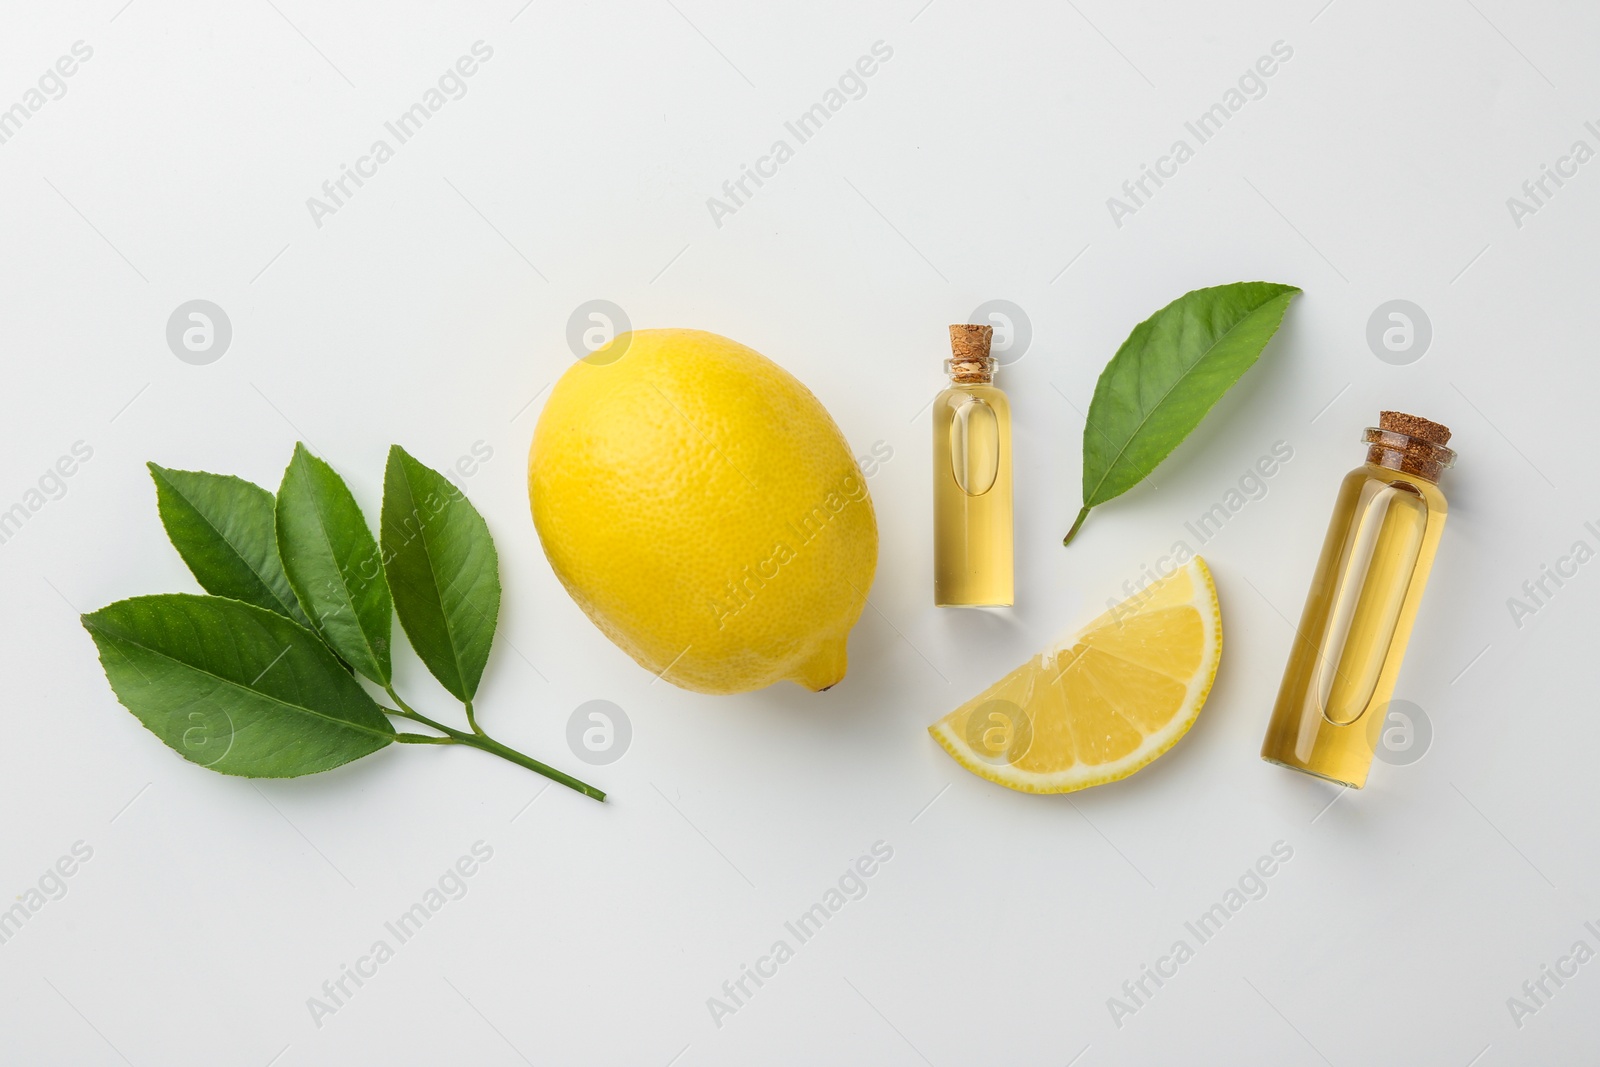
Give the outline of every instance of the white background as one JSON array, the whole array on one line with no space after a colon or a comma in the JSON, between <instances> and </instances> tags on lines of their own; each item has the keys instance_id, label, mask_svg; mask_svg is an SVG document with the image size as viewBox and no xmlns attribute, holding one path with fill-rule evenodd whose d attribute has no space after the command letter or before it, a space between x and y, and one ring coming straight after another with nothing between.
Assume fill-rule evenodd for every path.
<instances>
[{"instance_id":1,"label":"white background","mask_svg":"<svg viewBox=\"0 0 1600 1067\"><path fill-rule=\"evenodd\" d=\"M442 4L147 0L25 5L12 0L0 36L0 108L82 39L94 57L0 149L0 342L5 354L0 510L15 504L80 439L94 455L0 550L3 595L0 900L22 894L78 840L94 855L0 952L0 1048L13 1064L936 1064L1577 1064L1597 1039L1600 964L1588 964L1518 1028L1506 1002L1600 921L1593 637L1600 563L1589 563L1518 627L1506 602L1600 523L1592 434L1600 162L1587 165L1518 228L1505 202L1600 119L1599 11L1483 0L1023 4L944 0L775 7L688 0ZM335 464L374 516L389 443L445 468L483 441L494 455L465 485L498 538L507 599L479 706L490 731L611 791L602 806L477 752L396 747L316 779L257 783L205 773L162 746L116 703L75 614L130 595L195 587L159 527L145 461L276 482L297 438ZM539 550L524 498L525 451L548 385L569 366L568 315L596 297L617 302L636 326L696 326L740 339L791 369L823 399L859 454L884 441L894 456L870 481L884 551L843 684L818 696L791 686L720 700L653 683L568 601ZM1258 748L1336 485L1380 406L1407 409L1453 426L1461 459L1444 483L1452 513L1398 692L1432 721L1431 749L1348 796L1259 761ZM928 738L924 726L1090 615L1183 537L1215 571L1227 632L1220 676L1197 726L1172 752L1128 781L1060 799L1013 794L966 774ZM1070 550L1059 542L1077 508L1082 419L1100 369L1135 323L1188 288L1256 277L1304 287L1264 358L1149 484L1096 511ZM941 387L946 327L993 298L1025 308L1033 341L1000 378L1016 410L1018 607L1004 617L932 608L926 402ZM894 850L869 887L719 1028L706 1005L877 840ZM1294 50L1256 98L1120 228L1105 205L1278 40ZM316 227L305 204L480 39L494 56L354 197ZM320 1028L306 1003L480 839L494 858ZM894 55L777 175L718 227L706 203L880 40ZM1294 856L1154 997L1117 1027L1107 1004L1279 840ZM632 719L633 747L611 767L585 768L566 747L567 716L591 699L613 700ZM225 308L235 336L220 361L189 366L167 348L167 316L194 297ZM1394 367L1368 349L1367 317L1395 297L1425 308L1435 337L1420 361ZM1204 547L1184 530L1280 440L1294 458ZM403 690L441 717L449 701L407 653Z\"/></svg>"}]
</instances>

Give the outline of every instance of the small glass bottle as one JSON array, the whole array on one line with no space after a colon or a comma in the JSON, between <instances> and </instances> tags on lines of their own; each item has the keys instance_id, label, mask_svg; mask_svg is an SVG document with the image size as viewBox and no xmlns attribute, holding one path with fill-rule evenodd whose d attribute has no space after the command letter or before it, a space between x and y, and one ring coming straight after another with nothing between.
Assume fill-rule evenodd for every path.
<instances>
[{"instance_id":1,"label":"small glass bottle","mask_svg":"<svg viewBox=\"0 0 1600 1067\"><path fill-rule=\"evenodd\" d=\"M939 606L1008 606L1013 604L1013 502L1010 405L1004 393L993 384L996 362L990 353L993 326L962 324L949 326L953 356L944 364L951 383L933 403L934 532L935 603Z\"/></svg>"},{"instance_id":2,"label":"small glass bottle","mask_svg":"<svg viewBox=\"0 0 1600 1067\"><path fill-rule=\"evenodd\" d=\"M1454 462L1448 427L1412 415L1382 411L1378 427L1366 429L1367 461L1344 478L1261 753L1265 760L1360 789L1365 783L1447 514L1446 500L1437 484L1440 473Z\"/></svg>"}]
</instances>

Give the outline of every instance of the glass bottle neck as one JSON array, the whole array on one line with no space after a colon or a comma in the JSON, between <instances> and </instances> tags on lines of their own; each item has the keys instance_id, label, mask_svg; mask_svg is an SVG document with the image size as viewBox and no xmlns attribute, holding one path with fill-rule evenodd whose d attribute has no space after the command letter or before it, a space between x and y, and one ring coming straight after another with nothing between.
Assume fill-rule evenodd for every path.
<instances>
[{"instance_id":1,"label":"glass bottle neck","mask_svg":"<svg viewBox=\"0 0 1600 1067\"><path fill-rule=\"evenodd\" d=\"M992 384L997 366L997 360L991 356L976 358L967 357L946 359L944 365L952 385L973 385Z\"/></svg>"}]
</instances>

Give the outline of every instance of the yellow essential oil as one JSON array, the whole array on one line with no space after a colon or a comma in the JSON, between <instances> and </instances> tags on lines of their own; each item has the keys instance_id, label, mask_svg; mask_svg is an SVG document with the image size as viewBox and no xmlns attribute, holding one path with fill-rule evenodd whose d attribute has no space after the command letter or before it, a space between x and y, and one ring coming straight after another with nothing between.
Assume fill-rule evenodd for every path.
<instances>
[{"instance_id":1,"label":"yellow essential oil","mask_svg":"<svg viewBox=\"0 0 1600 1067\"><path fill-rule=\"evenodd\" d=\"M1013 604L1013 499L1010 408L1005 394L993 384L996 362L990 353L992 325L951 325L952 358L945 363L951 385L939 394L933 405L934 530L935 603L939 606L1008 606Z\"/></svg>"},{"instance_id":2,"label":"yellow essential oil","mask_svg":"<svg viewBox=\"0 0 1600 1067\"><path fill-rule=\"evenodd\" d=\"M1366 430L1367 462L1346 476L1342 484L1262 750L1262 759L1357 788L1363 787L1380 740L1386 714L1446 518L1447 503L1437 484L1440 472L1452 464L1456 454L1445 447L1451 431L1435 422L1397 412L1382 412L1379 427Z\"/></svg>"}]
</instances>

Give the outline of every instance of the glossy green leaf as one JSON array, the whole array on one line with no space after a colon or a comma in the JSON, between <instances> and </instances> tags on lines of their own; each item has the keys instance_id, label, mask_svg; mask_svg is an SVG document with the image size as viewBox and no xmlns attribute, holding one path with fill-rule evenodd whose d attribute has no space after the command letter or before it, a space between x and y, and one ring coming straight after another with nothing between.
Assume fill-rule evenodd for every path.
<instances>
[{"instance_id":1,"label":"glossy green leaf","mask_svg":"<svg viewBox=\"0 0 1600 1067\"><path fill-rule=\"evenodd\" d=\"M166 594L121 600L81 618L99 650L102 666L120 702L157 736L184 757L218 772L249 777L292 777L331 769L384 747L394 739L394 730L378 706L312 631L272 611L231 599L190 594Z\"/></svg>"},{"instance_id":2,"label":"glossy green leaf","mask_svg":"<svg viewBox=\"0 0 1600 1067\"><path fill-rule=\"evenodd\" d=\"M445 688L463 702L471 701L483 674L494 635L501 596L497 554L485 520L455 485L396 446L391 446L386 467L380 533L387 574L399 620L420 658Z\"/></svg>"},{"instance_id":3,"label":"glossy green leaf","mask_svg":"<svg viewBox=\"0 0 1600 1067\"><path fill-rule=\"evenodd\" d=\"M174 470L148 463L157 491L158 513L172 543L203 589L212 594L250 603L308 625L278 557L273 496L268 490L240 478L203 472Z\"/></svg>"},{"instance_id":4,"label":"glossy green leaf","mask_svg":"<svg viewBox=\"0 0 1600 1067\"><path fill-rule=\"evenodd\" d=\"M1188 292L1136 326L1100 375L1086 421L1083 444L1083 506L1064 543L1069 543L1091 509L1127 491L1152 472L1197 425L1238 378L1253 365L1277 329L1298 287L1266 282L1241 282Z\"/></svg>"},{"instance_id":5,"label":"glossy green leaf","mask_svg":"<svg viewBox=\"0 0 1600 1067\"><path fill-rule=\"evenodd\" d=\"M379 548L348 486L331 467L298 443L279 490L276 507L277 548L291 587L316 630L332 648L364 676L385 687L391 680L391 641L393 606Z\"/></svg>"}]
</instances>

